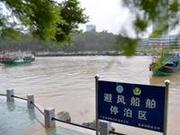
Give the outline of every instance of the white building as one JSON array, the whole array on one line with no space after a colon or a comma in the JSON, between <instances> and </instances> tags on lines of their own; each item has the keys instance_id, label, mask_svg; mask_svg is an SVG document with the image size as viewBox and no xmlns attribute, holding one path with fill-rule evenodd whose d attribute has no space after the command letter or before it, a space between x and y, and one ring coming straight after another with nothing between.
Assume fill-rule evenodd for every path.
<instances>
[{"instance_id":1,"label":"white building","mask_svg":"<svg viewBox=\"0 0 180 135\"><path fill-rule=\"evenodd\" d=\"M179 39L180 35L165 35L167 36L163 36L160 38L153 38L143 39L142 41L142 45L147 46L167 46L171 45L171 46L175 45L176 46L180 46L180 37Z\"/></svg>"},{"instance_id":2,"label":"white building","mask_svg":"<svg viewBox=\"0 0 180 135\"><path fill-rule=\"evenodd\" d=\"M91 31L96 32L96 25L88 24L90 25L86 25L86 30L87 32Z\"/></svg>"}]
</instances>

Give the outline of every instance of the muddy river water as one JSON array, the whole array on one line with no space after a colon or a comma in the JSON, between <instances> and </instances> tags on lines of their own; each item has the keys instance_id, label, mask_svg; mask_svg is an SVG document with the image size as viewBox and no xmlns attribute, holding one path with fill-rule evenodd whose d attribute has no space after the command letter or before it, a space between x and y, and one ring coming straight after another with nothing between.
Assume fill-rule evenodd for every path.
<instances>
[{"instance_id":1,"label":"muddy river water","mask_svg":"<svg viewBox=\"0 0 180 135\"><path fill-rule=\"evenodd\" d=\"M87 56L83 57L80 56L76 57L46 57L44 58L40 57L36 58L35 62L30 65L25 65L10 67L0 66L0 93L4 93L6 89L14 88L16 95L23 96L27 94L35 94L35 102L44 108L49 107L53 107L56 109L56 113L63 111L66 111L70 113L73 122L81 124L81 123L93 121L95 118L95 84L94 75L99 74L101 79L113 81L146 84L164 85L164 81L168 78L171 82L170 86L169 99L169 106L168 129L168 135L180 135L180 74L175 74L169 77L153 77L151 72L149 70L149 65L151 62L151 57L145 56L141 56L133 57L129 58L121 56ZM122 125L115 125L118 131L132 135L159 135L159 133L149 132L144 130Z\"/></svg>"}]
</instances>

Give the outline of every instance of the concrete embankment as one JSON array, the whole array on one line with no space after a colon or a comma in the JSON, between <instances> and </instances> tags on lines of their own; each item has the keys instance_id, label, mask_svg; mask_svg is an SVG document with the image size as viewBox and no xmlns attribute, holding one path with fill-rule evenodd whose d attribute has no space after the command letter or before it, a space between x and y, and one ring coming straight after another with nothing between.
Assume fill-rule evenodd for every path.
<instances>
[{"instance_id":1,"label":"concrete embankment","mask_svg":"<svg viewBox=\"0 0 180 135\"><path fill-rule=\"evenodd\" d=\"M99 55L104 56L116 56L121 55L121 53L113 51L104 51L102 52L37 52L36 51L35 56L45 57L52 56L95 56Z\"/></svg>"},{"instance_id":2,"label":"concrete embankment","mask_svg":"<svg viewBox=\"0 0 180 135\"><path fill-rule=\"evenodd\" d=\"M37 52L36 51L35 56L40 57L50 57L65 56L123 56L123 53L122 52L110 51L103 51L101 52ZM145 56L150 55L145 53L139 52L138 52L137 51L136 56Z\"/></svg>"}]
</instances>

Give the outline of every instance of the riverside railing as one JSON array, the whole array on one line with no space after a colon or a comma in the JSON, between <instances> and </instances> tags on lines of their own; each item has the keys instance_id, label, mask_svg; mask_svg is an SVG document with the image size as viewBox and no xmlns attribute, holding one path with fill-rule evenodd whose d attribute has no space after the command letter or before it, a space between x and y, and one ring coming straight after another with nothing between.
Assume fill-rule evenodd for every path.
<instances>
[{"instance_id":1,"label":"riverside railing","mask_svg":"<svg viewBox=\"0 0 180 135\"><path fill-rule=\"evenodd\" d=\"M0 94L0 96L5 96L7 98L7 102L14 102L14 98L19 99L25 101L27 101L27 108L30 109L35 109L39 111L44 117L44 124L46 128L55 128L56 126L56 125L55 121L67 124L78 127L83 128L94 131L96 131L96 128L92 128L88 127L78 124L70 122L67 122L59 119L55 117L55 109L53 108L48 108L44 109L44 113L34 102L34 95L27 95L27 98L25 98L17 96L14 95L14 90L12 89L13 90L8 90L7 89L6 94ZM103 121L99 121L99 123L100 127L98 131L99 131L100 135L108 135L112 134L119 135L126 135L124 134L123 134L109 130L111 129L111 125L110 122Z\"/></svg>"}]
</instances>

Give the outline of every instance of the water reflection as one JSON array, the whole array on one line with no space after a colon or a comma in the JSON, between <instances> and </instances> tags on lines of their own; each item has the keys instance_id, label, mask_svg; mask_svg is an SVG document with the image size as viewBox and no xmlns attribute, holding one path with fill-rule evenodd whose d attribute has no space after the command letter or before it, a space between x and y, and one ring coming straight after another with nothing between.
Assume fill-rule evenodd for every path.
<instances>
[{"instance_id":1,"label":"water reflection","mask_svg":"<svg viewBox=\"0 0 180 135\"><path fill-rule=\"evenodd\" d=\"M163 77L151 76L150 79L150 84L155 84L159 85L160 84L164 84L165 79L166 80L170 80L171 83L172 81L173 85L175 83L176 85L176 82L180 82L180 74L174 74L174 75Z\"/></svg>"},{"instance_id":2,"label":"water reflection","mask_svg":"<svg viewBox=\"0 0 180 135\"><path fill-rule=\"evenodd\" d=\"M33 109L28 109L28 111L27 111L29 115L30 120L34 120L36 117L35 110Z\"/></svg>"},{"instance_id":3,"label":"water reflection","mask_svg":"<svg viewBox=\"0 0 180 135\"><path fill-rule=\"evenodd\" d=\"M7 102L7 106L9 111L14 111L15 109L15 103L13 102Z\"/></svg>"},{"instance_id":4,"label":"water reflection","mask_svg":"<svg viewBox=\"0 0 180 135\"><path fill-rule=\"evenodd\" d=\"M27 106L25 102L17 101L14 103L7 103L6 100L1 97L0 98L0 135L84 135L84 134L79 132L63 128L58 126L54 129L45 129L44 126L44 119L39 119L42 118L43 118L40 114L33 109L27 109Z\"/></svg>"}]
</instances>

